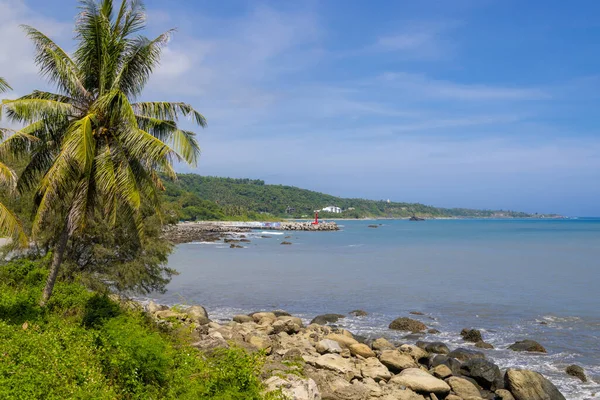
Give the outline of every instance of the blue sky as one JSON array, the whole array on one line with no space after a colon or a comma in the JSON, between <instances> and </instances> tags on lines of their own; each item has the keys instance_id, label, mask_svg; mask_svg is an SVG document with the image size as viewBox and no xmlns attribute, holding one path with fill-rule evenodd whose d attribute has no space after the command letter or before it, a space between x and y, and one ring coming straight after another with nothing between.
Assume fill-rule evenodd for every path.
<instances>
[{"instance_id":1,"label":"blue sky","mask_svg":"<svg viewBox=\"0 0 600 400\"><path fill-rule=\"evenodd\" d=\"M568 215L600 215L600 57L597 50L600 39L600 2L580 1L574 4L562 1L459 0L451 1L236 1L147 0L149 36L172 27L179 29L164 52L164 61L147 88L145 98L188 101L206 115L210 125L198 135L204 153L195 172L206 175L262 178L268 183L289 184L343 196L421 202L438 206L513 209L535 212L556 212ZM17 25L23 22L39 27L68 49L74 47L71 41L76 2L69 0L0 0L0 75L10 79L16 96L43 85L31 60L31 49Z\"/></svg>"}]
</instances>

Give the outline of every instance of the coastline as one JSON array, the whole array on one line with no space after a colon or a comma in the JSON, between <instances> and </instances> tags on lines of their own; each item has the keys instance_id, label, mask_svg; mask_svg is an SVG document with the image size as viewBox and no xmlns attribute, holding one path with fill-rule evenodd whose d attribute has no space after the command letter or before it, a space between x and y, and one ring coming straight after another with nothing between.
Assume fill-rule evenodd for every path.
<instances>
[{"instance_id":1,"label":"coastline","mask_svg":"<svg viewBox=\"0 0 600 400\"><path fill-rule=\"evenodd\" d=\"M538 382L548 399L565 399L551 382L536 372L512 368L501 368L494 362L492 346L484 341L487 333L469 328L453 334L461 344L446 344L443 337L432 340L439 332L429 326L429 317L423 313L411 312L390 322L389 333L370 337L357 335L340 325L345 319L364 319L368 313L357 309L347 314L329 314L301 319L282 310L259 311L246 314L230 315L213 321L203 306L177 307L172 308L149 301L140 304L159 324L169 324L179 321L193 328L197 335L194 346L206 351L233 345L251 351L263 351L267 356L266 370L277 373L265 382L271 390L282 390L297 400L336 399L441 399L538 399L530 393L519 392L518 381L524 379L528 383ZM533 350L542 354L546 351L539 344L529 343L515 349L515 354L527 357L534 353L520 353L519 350ZM469 387L471 397L466 396L465 387ZM422 387L423 382L436 385Z\"/></svg>"},{"instance_id":2,"label":"coastline","mask_svg":"<svg viewBox=\"0 0 600 400\"><path fill-rule=\"evenodd\" d=\"M410 339L413 345L417 340L445 342L450 349L474 345L461 343L459 331L467 326L481 329L485 339L495 346L496 350L483 350L500 368L521 367L539 371L558 385L569 399L586 399L600 389L597 383L579 384L563 374L568 361L580 364L596 379L600 377L597 358L589 346L590 335L596 333L596 314L579 302L568 309L564 300L572 293L564 289L563 258L572 259L563 246L552 246L553 267L547 263L548 251L541 253L536 245L540 227L553 236L543 236L543 244L564 243L563 237L578 238L573 254L580 254L582 246L594 246L594 236L580 229L580 224L571 224L518 221L508 224L486 219L484 223L454 222L447 224L415 224L403 221L385 223L377 229L368 229L369 222L344 223L343 230L335 234L299 233L288 239L282 233L271 235L259 232L230 235L232 240L248 239L238 244L246 250L228 250L229 243L196 243L182 246L173 259L173 268L181 267L183 279L176 278L170 295L156 297L166 304L177 304L185 297L188 302L210 306L213 320L225 326L234 314L247 314L258 309L282 308L301 318L306 326L318 313L350 311L348 307L364 308L371 314L366 317L351 317L338 321L336 325L358 335L375 338L379 335L400 341L403 336L386 328L394 317L416 310L426 313L426 324L443 333ZM506 350L509 345L526 338L537 340L549 349L546 355L513 353ZM540 269L522 269L520 251L541 256L530 259L546 271L563 278L555 281L539 278ZM546 293L549 289L556 290L553 302L532 300L535 293ZM502 266L505 278L512 282L509 292L492 271ZM283 239L294 243L291 247L279 246ZM536 275L538 284L526 283ZM577 271L586 271L585 262ZM493 297L501 300L488 303Z\"/></svg>"}]
</instances>

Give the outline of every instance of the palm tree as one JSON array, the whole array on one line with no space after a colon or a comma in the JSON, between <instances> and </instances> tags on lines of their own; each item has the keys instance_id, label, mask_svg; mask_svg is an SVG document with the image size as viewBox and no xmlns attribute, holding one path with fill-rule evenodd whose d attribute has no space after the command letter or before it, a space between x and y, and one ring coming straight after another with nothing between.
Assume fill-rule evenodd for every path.
<instances>
[{"instance_id":1,"label":"palm tree","mask_svg":"<svg viewBox=\"0 0 600 400\"><path fill-rule=\"evenodd\" d=\"M21 223L14 213L10 210L2 203L0 201L0 234L7 235L15 239L16 245L26 246L28 242ZM7 188L12 192L15 187L16 177L14 172L4 163L0 162L0 185ZM0 93L7 91L12 89L4 78L0 77ZM4 130L0 130L0 140L3 139Z\"/></svg>"},{"instance_id":2,"label":"palm tree","mask_svg":"<svg viewBox=\"0 0 600 400\"><path fill-rule=\"evenodd\" d=\"M43 75L56 85L58 93L37 91L15 100L2 102L10 119L27 125L19 132L38 139L34 141L21 138L8 143L5 150L17 156L26 157L28 162L18 181L19 189L36 188L36 211L32 226L33 239L50 229L55 229L56 237L52 244L53 256L48 279L39 304L45 305L50 297L69 239L84 232L90 218L101 218L113 222L126 220L139 236L143 235L142 206L149 206L158 212L160 203L158 191L163 189L160 174L174 178L173 161L183 161L194 165L200 152L193 132L178 128L178 119L183 116L204 128L206 119L188 104L176 102L142 102L138 100L151 74L159 63L162 49L174 31L167 31L153 40L135 34L145 28L145 16L142 2L135 0L122 0L117 10L113 9L113 0L81 0L79 16L75 27L77 48L71 57L47 36L29 25L23 28L36 47L36 61ZM58 218L60 225L50 228Z\"/></svg>"}]
</instances>

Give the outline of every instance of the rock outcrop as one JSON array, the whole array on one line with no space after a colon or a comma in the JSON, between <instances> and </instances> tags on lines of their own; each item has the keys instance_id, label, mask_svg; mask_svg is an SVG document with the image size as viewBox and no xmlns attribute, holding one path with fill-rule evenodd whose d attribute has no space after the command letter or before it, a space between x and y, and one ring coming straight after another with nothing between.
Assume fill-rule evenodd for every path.
<instances>
[{"instance_id":1,"label":"rock outcrop","mask_svg":"<svg viewBox=\"0 0 600 400\"><path fill-rule=\"evenodd\" d=\"M426 331L427 327L424 323L410 318L404 317L399 317L390 323L389 328L390 329L403 331L414 332L412 333Z\"/></svg>"},{"instance_id":2,"label":"rock outcrop","mask_svg":"<svg viewBox=\"0 0 600 400\"><path fill-rule=\"evenodd\" d=\"M505 374L481 353L470 349L457 348L452 351L443 342L421 342L396 345L383 337L372 341L367 338L354 337L349 331L333 326L313 323L305 327L302 320L282 311L260 311L245 315L235 315L232 321L221 324L209 320L207 310L200 306L171 308L148 302L145 309L159 325L194 333L194 346L205 352L232 346L240 347L252 352L259 351L267 355L263 374L266 391L277 391L290 400L477 400L485 399L510 400L563 400L564 398L552 383L537 372L511 369ZM402 318L397 325L408 332L424 330L420 322ZM573 366L568 370L575 374L581 372Z\"/></svg>"},{"instance_id":3,"label":"rock outcrop","mask_svg":"<svg viewBox=\"0 0 600 400\"><path fill-rule=\"evenodd\" d=\"M539 343L533 340L525 340L521 341L517 341L512 345L508 347L510 349L514 351L523 351L532 352L547 353L546 349Z\"/></svg>"},{"instance_id":4,"label":"rock outcrop","mask_svg":"<svg viewBox=\"0 0 600 400\"><path fill-rule=\"evenodd\" d=\"M507 369L505 376L506 389L509 390L516 400L565 400L565 398L552 383L540 374L533 371L513 369Z\"/></svg>"}]
</instances>

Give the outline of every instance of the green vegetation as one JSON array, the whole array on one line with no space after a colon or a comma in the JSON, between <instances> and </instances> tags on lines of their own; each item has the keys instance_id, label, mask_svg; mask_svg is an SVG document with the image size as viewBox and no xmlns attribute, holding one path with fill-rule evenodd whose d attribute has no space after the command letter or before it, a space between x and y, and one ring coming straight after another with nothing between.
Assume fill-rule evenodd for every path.
<instances>
[{"instance_id":1,"label":"green vegetation","mask_svg":"<svg viewBox=\"0 0 600 400\"><path fill-rule=\"evenodd\" d=\"M159 63L162 49L173 32L168 31L151 40L139 34L145 27L146 18L142 2L123 0L118 8L113 6L113 0L81 0L75 29L77 45L72 57L43 33L30 26L23 27L36 49L36 62L41 72L58 90L58 94L37 90L16 100L3 100L2 107L10 119L25 126L2 143L1 154L26 164L18 176L17 187L22 194L35 189L33 220L31 224L31 237L39 245L52 249L54 256L41 301L42 306L49 300L60 268L76 242L87 236L102 221L108 221L110 229L128 230L128 239L136 242L139 249L144 249L145 219L162 211L159 190L163 187L159 174L175 177L171 162L178 160L194 165L200 150L194 133L180 129L177 124L178 117L187 117L200 126L206 126L205 118L188 104L176 102L137 102L150 76Z\"/></svg>"},{"instance_id":2,"label":"green vegetation","mask_svg":"<svg viewBox=\"0 0 600 400\"><path fill-rule=\"evenodd\" d=\"M180 220L207 219L211 220L245 218L260 220L279 218L293 218L312 217L315 210L330 206L337 206L344 210L341 214L319 213L322 218L407 218L412 216L431 217L464 217L477 218L494 217L525 218L533 216L523 212L440 208L414 203L406 203L342 198L290 186L278 185L267 185L261 180L208 177L191 174L178 174L178 181L167 183L164 197L171 210L171 215Z\"/></svg>"},{"instance_id":3,"label":"green vegetation","mask_svg":"<svg viewBox=\"0 0 600 400\"><path fill-rule=\"evenodd\" d=\"M13 261L0 266L0 399L65 399L69 398L102 399L216 399L223 400L262 399L262 386L259 375L264 358L261 354L250 354L240 349L224 349L205 355L189 345L192 336L173 335L167 327L160 328L142 312L123 308L105 295L89 291L79 284L58 282L55 287L54 294L45 307L40 307L37 301L47 275L50 256L40 261L22 260Z\"/></svg>"},{"instance_id":4,"label":"green vegetation","mask_svg":"<svg viewBox=\"0 0 600 400\"><path fill-rule=\"evenodd\" d=\"M12 210L6 206L4 202L0 202L0 234L12 237L17 244L24 246L27 244L27 239L21 222ZM2 162L0 162L0 186L13 192L15 188L16 178L14 171L8 166ZM0 94L11 89L10 85L0 76ZM5 131L0 128L0 141L4 138Z\"/></svg>"}]
</instances>

